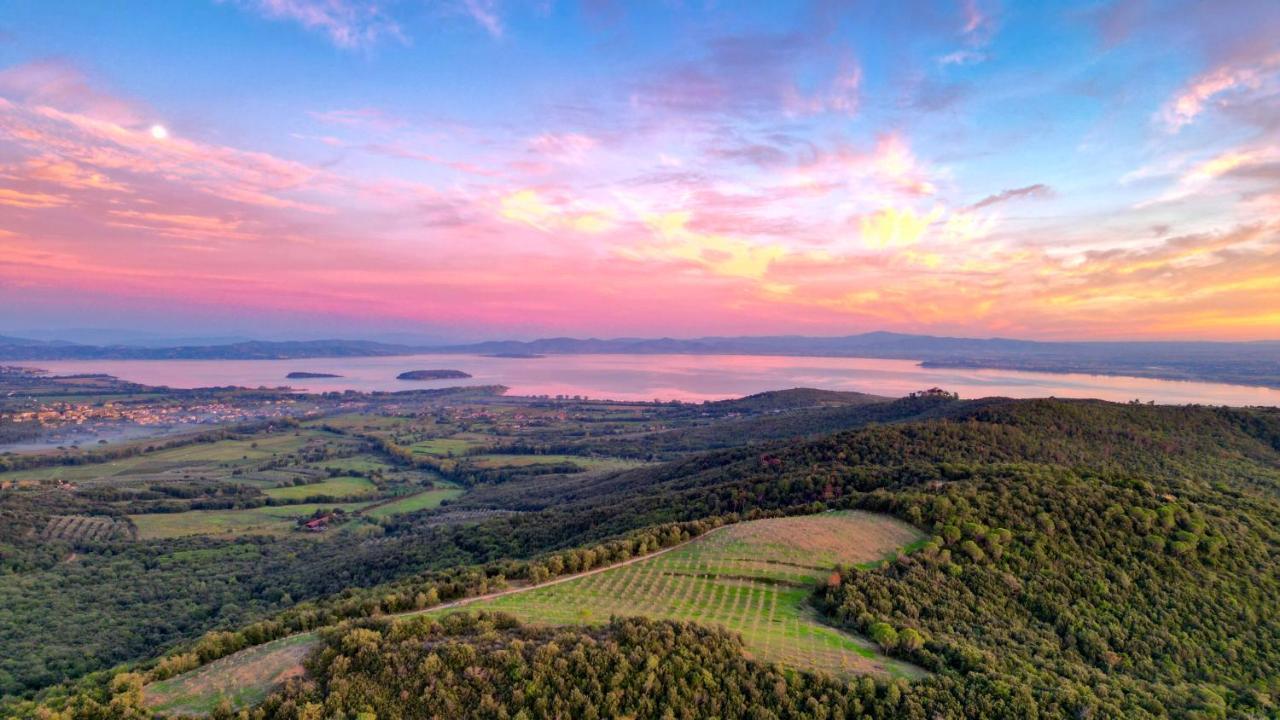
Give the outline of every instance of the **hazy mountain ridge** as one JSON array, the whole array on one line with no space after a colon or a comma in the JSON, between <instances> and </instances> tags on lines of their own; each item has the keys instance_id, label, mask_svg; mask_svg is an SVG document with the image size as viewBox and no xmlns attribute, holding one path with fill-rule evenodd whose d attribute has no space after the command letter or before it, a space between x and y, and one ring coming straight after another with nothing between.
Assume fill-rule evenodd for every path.
<instances>
[{"instance_id":1,"label":"hazy mountain ridge","mask_svg":"<svg viewBox=\"0 0 1280 720\"><path fill-rule=\"evenodd\" d=\"M248 341L229 344L158 347L115 345L88 345L51 341L38 341L0 336L0 360L79 360L116 359L138 360L191 359L295 359L329 357L360 357L406 355L424 352L422 348L358 340L268 341Z\"/></svg>"}]
</instances>

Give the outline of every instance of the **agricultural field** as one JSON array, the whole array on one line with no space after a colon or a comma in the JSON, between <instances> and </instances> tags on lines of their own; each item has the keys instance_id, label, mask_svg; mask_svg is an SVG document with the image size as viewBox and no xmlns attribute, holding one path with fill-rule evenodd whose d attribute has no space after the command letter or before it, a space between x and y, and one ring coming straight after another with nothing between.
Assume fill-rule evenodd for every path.
<instances>
[{"instance_id":1,"label":"agricultural field","mask_svg":"<svg viewBox=\"0 0 1280 720\"><path fill-rule=\"evenodd\" d=\"M133 532L128 523L112 517L73 515L71 516L52 516L41 533L41 538L47 540L64 540L73 542L88 541L104 541L114 539L129 539Z\"/></svg>"},{"instance_id":2,"label":"agricultural field","mask_svg":"<svg viewBox=\"0 0 1280 720\"><path fill-rule=\"evenodd\" d=\"M527 622L565 625L605 623L613 615L674 619L721 625L742 635L748 651L759 660L848 676L859 674L918 677L921 670L878 654L870 641L844 633L820 622L806 603L815 585L826 578L837 564L849 565L879 563L922 538L916 529L892 519L858 511L811 516L761 520L730 526L667 553L578 578L467 605L467 610L481 609L508 612Z\"/></svg>"},{"instance_id":3,"label":"agricultural field","mask_svg":"<svg viewBox=\"0 0 1280 720\"><path fill-rule=\"evenodd\" d=\"M371 506L361 514L366 517L381 518L428 509L439 507L443 501L461 496L465 490L449 483L438 482L434 489Z\"/></svg>"},{"instance_id":4,"label":"agricultural field","mask_svg":"<svg viewBox=\"0 0 1280 720\"><path fill-rule=\"evenodd\" d=\"M314 463L309 467L325 470L332 468L342 471L357 473L384 472L394 471L395 467L387 463L385 459L373 454L361 454L348 457L330 458Z\"/></svg>"},{"instance_id":5,"label":"agricultural field","mask_svg":"<svg viewBox=\"0 0 1280 720\"><path fill-rule=\"evenodd\" d=\"M176 716L197 716L210 714L224 699L234 707L244 707L261 702L272 688L302 672L301 661L317 645L314 633L285 638L248 649L173 678L147 685L144 700L154 711Z\"/></svg>"},{"instance_id":6,"label":"agricultural field","mask_svg":"<svg viewBox=\"0 0 1280 720\"><path fill-rule=\"evenodd\" d=\"M409 447L416 454L422 454L440 456L460 456L475 448L484 447L493 443L474 438L458 437L449 437L447 438L435 438L415 443Z\"/></svg>"},{"instance_id":7,"label":"agricultural field","mask_svg":"<svg viewBox=\"0 0 1280 720\"><path fill-rule=\"evenodd\" d=\"M199 443L141 454L103 463L55 466L6 473L5 478L12 481L31 480L58 480L77 483L105 481L115 478L150 476L179 473L196 474L224 474L223 469L245 466L298 452L308 447L351 445L350 440L322 431L304 430L257 435L248 439L223 440L210 443Z\"/></svg>"},{"instance_id":8,"label":"agricultural field","mask_svg":"<svg viewBox=\"0 0 1280 720\"><path fill-rule=\"evenodd\" d=\"M327 479L322 482L267 489L263 492L270 498L277 500L302 500L309 497L324 496L336 498L354 498L371 496L377 493L377 487L369 480L361 477L342 476Z\"/></svg>"},{"instance_id":9,"label":"agricultural field","mask_svg":"<svg viewBox=\"0 0 1280 720\"><path fill-rule=\"evenodd\" d=\"M130 516L141 539L171 538L195 535L230 536L249 534L280 534L294 532L298 518L312 515L318 510L340 509L347 514L372 518L382 518L438 507L443 501L461 496L466 490L451 483L438 481L433 489L381 500L371 499L356 501L275 505L243 509L219 510L195 510L178 513L149 513ZM362 478L335 478L327 482L278 489L297 492L283 499L303 498L323 494L338 495L338 489L365 490L364 496L374 495L373 484Z\"/></svg>"},{"instance_id":10,"label":"agricultural field","mask_svg":"<svg viewBox=\"0 0 1280 720\"><path fill-rule=\"evenodd\" d=\"M748 652L758 660L849 677L862 674L917 679L925 674L920 668L880 655L871 642L824 625L806 603L814 585L826 578L837 564L870 566L891 558L923 539L915 528L883 515L851 511L762 520L730 525L668 551L534 587L516 588L485 598L456 601L438 609L406 615L438 616L463 609L503 611L531 624L604 624L613 615L676 619L723 626L742 635ZM175 714L207 712L225 698L237 709L256 702L284 679L301 673L305 654L320 643L313 631L250 648L173 678L146 687L147 705Z\"/></svg>"},{"instance_id":11,"label":"agricultural field","mask_svg":"<svg viewBox=\"0 0 1280 720\"><path fill-rule=\"evenodd\" d=\"M138 537L145 540L200 535L220 536L224 537L248 534L282 534L294 531L298 518L314 514L318 510L341 509L349 514L371 505L371 501L365 502L282 505L232 510L197 510L178 513L149 513L129 516L138 530Z\"/></svg>"},{"instance_id":12,"label":"agricultural field","mask_svg":"<svg viewBox=\"0 0 1280 720\"><path fill-rule=\"evenodd\" d=\"M317 427L326 426L347 432L387 432L410 426L413 421L409 418L393 415L351 414L344 414L325 417L303 423L305 427Z\"/></svg>"},{"instance_id":13,"label":"agricultural field","mask_svg":"<svg viewBox=\"0 0 1280 720\"><path fill-rule=\"evenodd\" d=\"M469 456L466 461L478 467L489 469L499 468L522 467L537 465L570 463L584 467L594 462L589 458L559 454L485 454L481 455Z\"/></svg>"}]
</instances>

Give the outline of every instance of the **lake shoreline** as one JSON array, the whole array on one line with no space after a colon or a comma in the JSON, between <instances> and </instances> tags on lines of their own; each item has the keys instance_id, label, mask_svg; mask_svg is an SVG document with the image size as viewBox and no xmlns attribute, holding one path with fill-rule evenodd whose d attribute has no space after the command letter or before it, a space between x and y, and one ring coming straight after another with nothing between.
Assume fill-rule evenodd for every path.
<instances>
[{"instance_id":1,"label":"lake shoreline","mask_svg":"<svg viewBox=\"0 0 1280 720\"><path fill-rule=\"evenodd\" d=\"M580 397L626 401L677 400L692 402L728 399L770 390L807 387L895 396L939 386L968 398L988 396L1093 398L1116 401L1153 401L1164 404L1253 405L1280 406L1280 390L1262 386L1109 374L1036 371L979 367L936 367L937 363L915 360L808 355L650 354L612 354L594 353L550 355L538 362L520 362L471 354L426 353L414 356L319 358L309 360L311 371L343 377L309 379L295 384L298 392L403 391L408 383L396 379L414 360L457 368L473 376L468 379L439 379L412 383L421 388L500 384L509 387L509 395ZM127 381L176 388L235 386L250 388L277 386L283 370L297 369L297 360L101 360L41 361L40 367L58 375L94 372L110 374Z\"/></svg>"}]
</instances>

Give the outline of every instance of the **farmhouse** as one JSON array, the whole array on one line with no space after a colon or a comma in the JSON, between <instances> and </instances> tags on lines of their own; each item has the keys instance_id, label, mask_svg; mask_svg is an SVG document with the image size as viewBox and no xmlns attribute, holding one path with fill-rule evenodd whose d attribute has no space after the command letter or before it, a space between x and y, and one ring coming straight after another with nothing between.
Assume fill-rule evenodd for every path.
<instances>
[{"instance_id":1,"label":"farmhouse","mask_svg":"<svg viewBox=\"0 0 1280 720\"><path fill-rule=\"evenodd\" d=\"M332 514L328 514L321 517L315 518L303 524L303 530L311 532L321 532L325 530L329 521L334 517Z\"/></svg>"}]
</instances>

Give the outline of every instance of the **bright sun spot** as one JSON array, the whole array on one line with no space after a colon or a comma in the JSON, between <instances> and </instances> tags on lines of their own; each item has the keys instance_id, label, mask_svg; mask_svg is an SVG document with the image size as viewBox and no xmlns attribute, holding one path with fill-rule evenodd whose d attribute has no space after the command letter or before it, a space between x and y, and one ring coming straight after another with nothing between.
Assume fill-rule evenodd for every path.
<instances>
[{"instance_id":1,"label":"bright sun spot","mask_svg":"<svg viewBox=\"0 0 1280 720\"><path fill-rule=\"evenodd\" d=\"M162 125L157 124L150 127L150 133L153 138L157 140L164 140L168 138L169 134L167 129Z\"/></svg>"}]
</instances>

